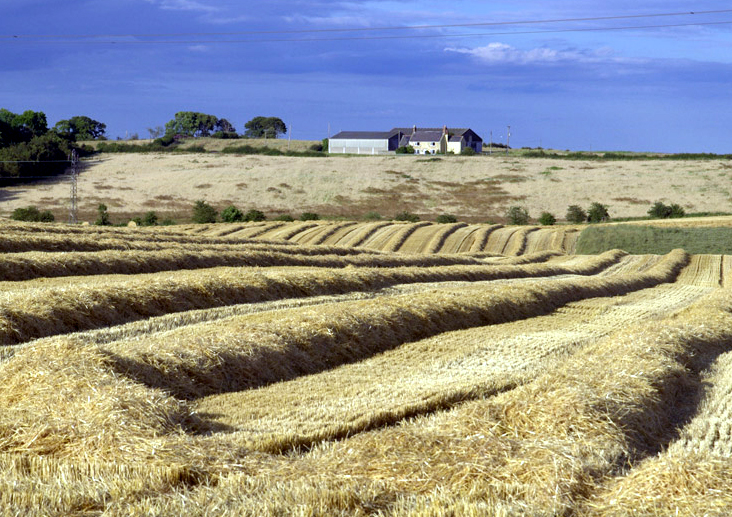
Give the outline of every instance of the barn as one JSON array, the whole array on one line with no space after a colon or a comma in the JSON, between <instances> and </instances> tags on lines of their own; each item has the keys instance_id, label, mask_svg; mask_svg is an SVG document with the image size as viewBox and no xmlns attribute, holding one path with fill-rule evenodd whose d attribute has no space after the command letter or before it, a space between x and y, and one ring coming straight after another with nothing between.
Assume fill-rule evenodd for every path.
<instances>
[{"instance_id":1,"label":"barn","mask_svg":"<svg viewBox=\"0 0 732 517\"><path fill-rule=\"evenodd\" d=\"M383 132L371 131L343 131L329 138L328 153L353 154L385 154L397 149L401 134L396 131Z\"/></svg>"}]
</instances>

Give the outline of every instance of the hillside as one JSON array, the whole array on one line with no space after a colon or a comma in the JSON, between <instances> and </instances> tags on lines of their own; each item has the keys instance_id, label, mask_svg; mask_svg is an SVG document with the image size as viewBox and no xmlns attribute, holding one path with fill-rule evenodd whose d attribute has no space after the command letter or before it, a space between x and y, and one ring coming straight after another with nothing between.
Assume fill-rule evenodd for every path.
<instances>
[{"instance_id":1,"label":"hillside","mask_svg":"<svg viewBox=\"0 0 732 517\"><path fill-rule=\"evenodd\" d=\"M237 232L216 236L206 233L224 227L116 228L0 223L0 505L3 515L262 515L424 516L433 515L723 515L732 503L730 404L732 306L729 255L690 255L680 249L664 255L632 255L616 250L590 256L537 253L516 258L473 253L399 254L366 249L256 240Z\"/></svg>"},{"instance_id":2,"label":"hillside","mask_svg":"<svg viewBox=\"0 0 732 517\"><path fill-rule=\"evenodd\" d=\"M270 216L286 213L296 216L308 210L325 216L358 219L372 211L389 218L403 209L417 214L424 220L434 220L438 214L454 214L461 221L502 223L507 206L524 205L534 219L546 210L562 220L570 203L586 207L595 200L608 205L611 217L643 217L655 200L680 204L689 212L728 212L732 207L729 185L732 166L722 160L632 161L568 160L499 155L471 157L451 156L434 157L404 156L334 156L319 158L256 155L238 156L211 152L203 154L103 154L92 158L81 173L78 186L81 220L95 220L97 204L106 203L114 221L121 222L150 210L182 222L188 220L194 200L204 199L221 209L231 203L245 210L256 207ZM0 216L8 216L14 208L32 205L53 210L59 220L68 220L69 186L67 178L38 184L0 189ZM283 139L277 145L288 145Z\"/></svg>"}]
</instances>

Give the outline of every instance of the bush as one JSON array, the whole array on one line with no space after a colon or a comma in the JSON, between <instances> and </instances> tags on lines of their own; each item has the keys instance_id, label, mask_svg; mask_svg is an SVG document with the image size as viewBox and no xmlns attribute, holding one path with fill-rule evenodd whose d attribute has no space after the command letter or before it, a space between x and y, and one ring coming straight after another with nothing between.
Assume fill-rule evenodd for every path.
<instances>
[{"instance_id":1,"label":"bush","mask_svg":"<svg viewBox=\"0 0 732 517\"><path fill-rule=\"evenodd\" d=\"M235 206L231 205L224 209L221 213L221 220L228 223L241 222L245 220L244 213Z\"/></svg>"},{"instance_id":2,"label":"bush","mask_svg":"<svg viewBox=\"0 0 732 517\"><path fill-rule=\"evenodd\" d=\"M396 149L396 153L399 154L414 154L415 152L415 148L410 145L406 145L408 146L403 146Z\"/></svg>"},{"instance_id":3,"label":"bush","mask_svg":"<svg viewBox=\"0 0 732 517\"><path fill-rule=\"evenodd\" d=\"M556 224L556 219L554 215L548 212L543 212L540 217L538 222L542 225L549 226Z\"/></svg>"},{"instance_id":4,"label":"bush","mask_svg":"<svg viewBox=\"0 0 732 517\"><path fill-rule=\"evenodd\" d=\"M318 214L317 213L309 212L305 212L301 214L300 219L302 221L319 220L320 218Z\"/></svg>"},{"instance_id":5,"label":"bush","mask_svg":"<svg viewBox=\"0 0 732 517\"><path fill-rule=\"evenodd\" d=\"M475 150L471 147L467 147L463 149L460 154L466 156L472 156L477 154Z\"/></svg>"},{"instance_id":6,"label":"bush","mask_svg":"<svg viewBox=\"0 0 732 517\"><path fill-rule=\"evenodd\" d=\"M170 218L166 218L166 219L161 220L159 224L162 226L169 226L178 224L176 222L176 221Z\"/></svg>"},{"instance_id":7,"label":"bush","mask_svg":"<svg viewBox=\"0 0 732 517\"><path fill-rule=\"evenodd\" d=\"M588 210L587 214L587 218L588 222L592 223L596 223L608 221L610 218L607 206L602 204L598 202L593 202Z\"/></svg>"},{"instance_id":8,"label":"bush","mask_svg":"<svg viewBox=\"0 0 732 517\"><path fill-rule=\"evenodd\" d=\"M217 211L209 204L202 200L197 200L194 205L192 219L194 223L200 224L211 223L215 223L217 219Z\"/></svg>"},{"instance_id":9,"label":"bush","mask_svg":"<svg viewBox=\"0 0 732 517\"><path fill-rule=\"evenodd\" d=\"M266 217L264 213L260 211L255 209L250 209L244 216L244 221L249 222L254 222L265 221Z\"/></svg>"},{"instance_id":10,"label":"bush","mask_svg":"<svg viewBox=\"0 0 732 517\"><path fill-rule=\"evenodd\" d=\"M577 224L581 224L587 220L587 214L584 209L577 205L570 205L567 210L566 216L566 220L571 223Z\"/></svg>"},{"instance_id":11,"label":"bush","mask_svg":"<svg viewBox=\"0 0 732 517\"><path fill-rule=\"evenodd\" d=\"M101 226L111 226L112 224L109 215L108 210L106 205L101 202L98 206L98 217L94 224Z\"/></svg>"},{"instance_id":12,"label":"bush","mask_svg":"<svg viewBox=\"0 0 732 517\"><path fill-rule=\"evenodd\" d=\"M364 213L363 220L368 221L377 221L382 219L382 217L379 213L374 211L370 211L365 214Z\"/></svg>"},{"instance_id":13,"label":"bush","mask_svg":"<svg viewBox=\"0 0 732 517\"><path fill-rule=\"evenodd\" d=\"M516 206L512 206L507 210L506 214L506 218L510 224L515 225L524 225L528 224L530 219L529 215L527 211L524 207Z\"/></svg>"},{"instance_id":14,"label":"bush","mask_svg":"<svg viewBox=\"0 0 732 517\"><path fill-rule=\"evenodd\" d=\"M18 208L14 210L10 218L17 221L32 222L53 222L55 219L52 213L48 210L40 211L34 206L30 206L25 208Z\"/></svg>"},{"instance_id":15,"label":"bush","mask_svg":"<svg viewBox=\"0 0 732 517\"><path fill-rule=\"evenodd\" d=\"M457 223L457 219L455 216L448 214L441 214L436 218L436 222L440 224L444 224Z\"/></svg>"},{"instance_id":16,"label":"bush","mask_svg":"<svg viewBox=\"0 0 732 517\"><path fill-rule=\"evenodd\" d=\"M393 219L397 221L406 221L414 223L419 221L420 219L418 215L411 213L407 211L403 211L396 214Z\"/></svg>"},{"instance_id":17,"label":"bush","mask_svg":"<svg viewBox=\"0 0 732 517\"><path fill-rule=\"evenodd\" d=\"M674 218L683 217L685 213L684 209L678 204L666 205L658 200L648 211L649 216L656 218Z\"/></svg>"},{"instance_id":18,"label":"bush","mask_svg":"<svg viewBox=\"0 0 732 517\"><path fill-rule=\"evenodd\" d=\"M295 219L289 214L284 214L277 216L275 219L276 221L293 222Z\"/></svg>"},{"instance_id":19,"label":"bush","mask_svg":"<svg viewBox=\"0 0 732 517\"><path fill-rule=\"evenodd\" d=\"M222 139L239 139L240 137L238 133L231 131L218 131L211 134L211 138Z\"/></svg>"},{"instance_id":20,"label":"bush","mask_svg":"<svg viewBox=\"0 0 732 517\"><path fill-rule=\"evenodd\" d=\"M158 215L153 211L148 211L141 219L140 224L143 226L154 226L158 225Z\"/></svg>"}]
</instances>

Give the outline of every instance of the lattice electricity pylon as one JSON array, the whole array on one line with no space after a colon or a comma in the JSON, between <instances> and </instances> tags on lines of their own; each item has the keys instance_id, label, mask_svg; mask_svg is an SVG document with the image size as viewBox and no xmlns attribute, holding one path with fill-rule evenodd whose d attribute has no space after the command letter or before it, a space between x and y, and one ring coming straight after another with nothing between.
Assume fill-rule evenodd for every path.
<instances>
[{"instance_id":1,"label":"lattice electricity pylon","mask_svg":"<svg viewBox=\"0 0 732 517\"><path fill-rule=\"evenodd\" d=\"M77 174L78 154L76 150L72 150L70 159L71 163L71 168L70 207L69 220L70 224L75 224L78 222L77 213Z\"/></svg>"}]
</instances>

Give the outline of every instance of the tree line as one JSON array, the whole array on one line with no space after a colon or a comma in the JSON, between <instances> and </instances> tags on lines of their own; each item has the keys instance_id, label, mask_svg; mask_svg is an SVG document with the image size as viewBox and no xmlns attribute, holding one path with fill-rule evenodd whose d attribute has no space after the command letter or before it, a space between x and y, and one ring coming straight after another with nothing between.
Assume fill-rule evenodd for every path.
<instances>
[{"instance_id":1,"label":"tree line","mask_svg":"<svg viewBox=\"0 0 732 517\"><path fill-rule=\"evenodd\" d=\"M73 148L79 148L76 141L96 139L104 137L107 125L85 116L76 116L58 122L50 129L45 112L39 111L27 110L19 114L3 108L0 112L0 181L0 186L41 176L51 176L62 174L68 166L69 154Z\"/></svg>"}]
</instances>

